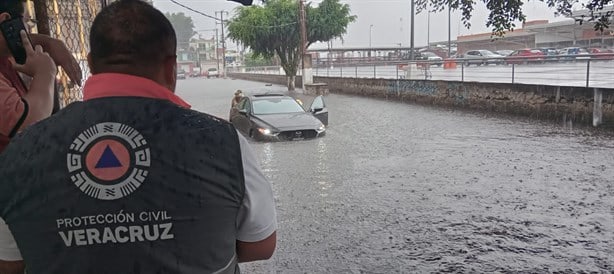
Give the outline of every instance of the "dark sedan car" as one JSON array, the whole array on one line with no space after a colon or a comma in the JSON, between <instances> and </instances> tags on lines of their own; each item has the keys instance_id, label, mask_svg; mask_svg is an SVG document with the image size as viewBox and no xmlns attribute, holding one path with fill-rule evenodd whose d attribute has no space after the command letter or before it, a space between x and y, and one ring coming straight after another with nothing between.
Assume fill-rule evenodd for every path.
<instances>
[{"instance_id":1,"label":"dark sedan car","mask_svg":"<svg viewBox=\"0 0 614 274\"><path fill-rule=\"evenodd\" d=\"M307 112L298 101L291 97L281 94L267 94L257 94L244 97L236 106L231 108L229 120L242 133L256 140L263 141L284 141L309 139L324 136L328 122L328 113L322 96L317 96Z\"/></svg>"}]
</instances>

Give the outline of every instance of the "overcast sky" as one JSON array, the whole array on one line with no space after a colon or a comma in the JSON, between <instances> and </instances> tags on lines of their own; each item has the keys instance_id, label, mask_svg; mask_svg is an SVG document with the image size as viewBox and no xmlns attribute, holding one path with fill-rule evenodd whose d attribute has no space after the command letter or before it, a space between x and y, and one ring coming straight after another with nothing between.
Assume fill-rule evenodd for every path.
<instances>
[{"instance_id":1,"label":"overcast sky","mask_svg":"<svg viewBox=\"0 0 614 274\"><path fill-rule=\"evenodd\" d=\"M341 2L349 4L353 15L357 15L357 20L349 26L348 32L344 37L344 41L338 40L333 41L333 47L365 47L369 46L370 25L373 25L371 36L372 47L385 47L396 46L400 43L404 46L409 46L410 38L410 0L342 0ZM448 17L446 12L430 14L430 33L426 11L415 16L415 47L427 45L427 38L432 42L439 41L448 41ZM463 35L490 32L484 25L488 14L483 2L480 2L473 13L471 29L466 29L460 21L460 12L453 12L451 18L451 35L453 40L459 35ZM190 11L167 0L154 0L154 6L164 12L183 12L194 20L197 31L205 36L212 36L214 32L206 30L217 28L214 20ZM216 11L224 10L229 11L231 16L235 8L240 6L240 4L223 0L175 0L178 2L204 13L214 16ZM554 11L546 6L543 2L535 1L525 2L524 9L528 21L544 19L552 21L559 21L565 19L554 15ZM312 45L312 48L325 47L321 45ZM310 1L316 5L320 0ZM235 45L228 45L231 49Z\"/></svg>"}]
</instances>

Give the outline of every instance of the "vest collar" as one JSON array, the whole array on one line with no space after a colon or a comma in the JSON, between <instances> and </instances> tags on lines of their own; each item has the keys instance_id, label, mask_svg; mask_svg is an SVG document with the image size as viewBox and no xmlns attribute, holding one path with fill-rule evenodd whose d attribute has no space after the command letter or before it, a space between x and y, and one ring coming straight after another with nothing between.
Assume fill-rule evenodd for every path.
<instances>
[{"instance_id":1,"label":"vest collar","mask_svg":"<svg viewBox=\"0 0 614 274\"><path fill-rule=\"evenodd\" d=\"M179 106L186 108L191 108L189 104L166 88L151 80L141 77L126 74L112 73L101 73L89 77L84 86L83 91L84 101L101 98L112 97L140 97L167 100Z\"/></svg>"}]
</instances>

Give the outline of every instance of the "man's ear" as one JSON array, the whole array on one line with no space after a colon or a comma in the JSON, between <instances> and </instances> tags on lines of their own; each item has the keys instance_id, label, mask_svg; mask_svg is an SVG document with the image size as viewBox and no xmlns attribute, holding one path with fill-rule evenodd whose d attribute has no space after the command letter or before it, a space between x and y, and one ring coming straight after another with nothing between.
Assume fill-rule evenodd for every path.
<instances>
[{"instance_id":1,"label":"man's ear","mask_svg":"<svg viewBox=\"0 0 614 274\"><path fill-rule=\"evenodd\" d=\"M6 12L2 12L4 13L0 13L0 23L6 21L6 20L10 20L11 18L10 14Z\"/></svg>"}]
</instances>

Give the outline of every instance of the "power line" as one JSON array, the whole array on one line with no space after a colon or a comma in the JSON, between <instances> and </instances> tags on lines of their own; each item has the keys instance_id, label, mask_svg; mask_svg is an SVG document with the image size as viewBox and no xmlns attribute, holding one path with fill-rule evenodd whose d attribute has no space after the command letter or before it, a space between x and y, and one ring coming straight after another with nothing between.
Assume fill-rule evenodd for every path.
<instances>
[{"instance_id":1,"label":"power line","mask_svg":"<svg viewBox=\"0 0 614 274\"><path fill-rule=\"evenodd\" d=\"M210 15L204 13L196 10L178 2L174 0L169 0L173 3L191 11L199 14L209 18L213 19L217 21L221 20L220 19Z\"/></svg>"},{"instance_id":2,"label":"power line","mask_svg":"<svg viewBox=\"0 0 614 274\"><path fill-rule=\"evenodd\" d=\"M180 3L174 0L170 0L171 2L191 11L199 14L217 21L221 21L221 19L204 13L196 10L186 5ZM291 23L286 23L278 25L264 25L260 26L254 25L247 25L247 27L256 28L267 28L271 29L273 28L277 28L298 24L298 22L289 22ZM228 20L224 20L225 25L226 24L230 23L229 22Z\"/></svg>"}]
</instances>

